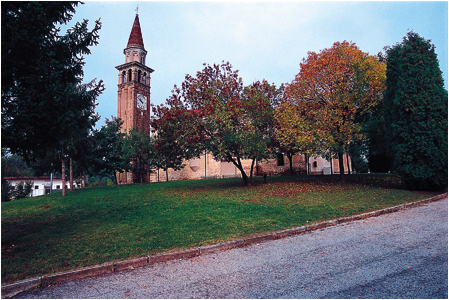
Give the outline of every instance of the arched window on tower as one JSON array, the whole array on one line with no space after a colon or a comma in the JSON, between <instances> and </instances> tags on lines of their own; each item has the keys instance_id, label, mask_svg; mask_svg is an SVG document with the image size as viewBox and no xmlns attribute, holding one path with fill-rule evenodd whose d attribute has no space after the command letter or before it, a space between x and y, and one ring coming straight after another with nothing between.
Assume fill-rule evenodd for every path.
<instances>
[{"instance_id":1,"label":"arched window on tower","mask_svg":"<svg viewBox=\"0 0 449 300\"><path fill-rule=\"evenodd\" d=\"M128 71L128 82L131 82L132 80L132 71L130 68Z\"/></svg>"},{"instance_id":2,"label":"arched window on tower","mask_svg":"<svg viewBox=\"0 0 449 300\"><path fill-rule=\"evenodd\" d=\"M139 82L140 84L141 80L141 72L142 74L141 70L138 70L137 77L137 82Z\"/></svg>"},{"instance_id":3,"label":"arched window on tower","mask_svg":"<svg viewBox=\"0 0 449 300\"><path fill-rule=\"evenodd\" d=\"M143 73L142 83L146 85L147 84L146 79L146 72Z\"/></svg>"},{"instance_id":4,"label":"arched window on tower","mask_svg":"<svg viewBox=\"0 0 449 300\"><path fill-rule=\"evenodd\" d=\"M122 82L125 83L127 82L126 73L126 71L123 71L122 74Z\"/></svg>"}]
</instances>

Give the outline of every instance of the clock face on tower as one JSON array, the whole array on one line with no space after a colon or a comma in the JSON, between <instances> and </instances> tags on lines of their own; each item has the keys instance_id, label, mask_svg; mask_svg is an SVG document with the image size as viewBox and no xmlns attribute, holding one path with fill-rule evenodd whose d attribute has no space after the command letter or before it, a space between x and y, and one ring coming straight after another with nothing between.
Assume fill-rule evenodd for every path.
<instances>
[{"instance_id":1,"label":"clock face on tower","mask_svg":"<svg viewBox=\"0 0 449 300\"><path fill-rule=\"evenodd\" d=\"M141 94L137 94L137 107L142 110L146 110L147 108L147 98L146 96Z\"/></svg>"}]
</instances>

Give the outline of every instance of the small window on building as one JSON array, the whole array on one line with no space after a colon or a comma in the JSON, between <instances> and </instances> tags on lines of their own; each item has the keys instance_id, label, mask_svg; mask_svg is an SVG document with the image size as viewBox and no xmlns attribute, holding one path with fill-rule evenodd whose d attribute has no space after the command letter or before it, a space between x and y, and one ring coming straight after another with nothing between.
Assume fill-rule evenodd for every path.
<instances>
[{"instance_id":1,"label":"small window on building","mask_svg":"<svg viewBox=\"0 0 449 300\"><path fill-rule=\"evenodd\" d=\"M39 186L37 185L36 184L34 188L37 190L39 189Z\"/></svg>"},{"instance_id":2,"label":"small window on building","mask_svg":"<svg viewBox=\"0 0 449 300\"><path fill-rule=\"evenodd\" d=\"M313 163L313 167L316 168L317 168L317 161L314 161Z\"/></svg>"},{"instance_id":3,"label":"small window on building","mask_svg":"<svg viewBox=\"0 0 449 300\"><path fill-rule=\"evenodd\" d=\"M277 157L277 166L284 166L284 155L282 154L278 154Z\"/></svg>"},{"instance_id":4,"label":"small window on building","mask_svg":"<svg viewBox=\"0 0 449 300\"><path fill-rule=\"evenodd\" d=\"M60 189L60 185L56 185L56 189Z\"/></svg>"}]
</instances>

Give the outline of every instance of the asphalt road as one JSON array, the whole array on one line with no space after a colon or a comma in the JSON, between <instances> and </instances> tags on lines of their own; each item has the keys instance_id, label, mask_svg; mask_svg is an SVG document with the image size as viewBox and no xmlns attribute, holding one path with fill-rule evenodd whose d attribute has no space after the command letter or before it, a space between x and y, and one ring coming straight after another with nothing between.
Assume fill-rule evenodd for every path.
<instances>
[{"instance_id":1,"label":"asphalt road","mask_svg":"<svg viewBox=\"0 0 449 300\"><path fill-rule=\"evenodd\" d=\"M87 278L33 290L18 294L15 298L235 298L418 298L448 298L448 198L427 205L373 218L340 225L280 240L270 241L246 247L208 254L190 259L159 263L129 271L124 271L93 278Z\"/></svg>"}]
</instances>

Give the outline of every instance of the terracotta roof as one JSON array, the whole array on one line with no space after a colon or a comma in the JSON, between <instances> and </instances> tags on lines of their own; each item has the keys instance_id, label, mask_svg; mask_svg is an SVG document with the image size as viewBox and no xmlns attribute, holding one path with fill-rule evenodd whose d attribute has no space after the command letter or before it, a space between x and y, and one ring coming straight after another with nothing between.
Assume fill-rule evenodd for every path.
<instances>
[{"instance_id":1,"label":"terracotta roof","mask_svg":"<svg viewBox=\"0 0 449 300\"><path fill-rule=\"evenodd\" d=\"M128 42L127 47L134 46L139 46L143 48L144 48L144 45L141 30L140 26L139 17L137 13L136 15L133 26L131 32Z\"/></svg>"}]
</instances>

